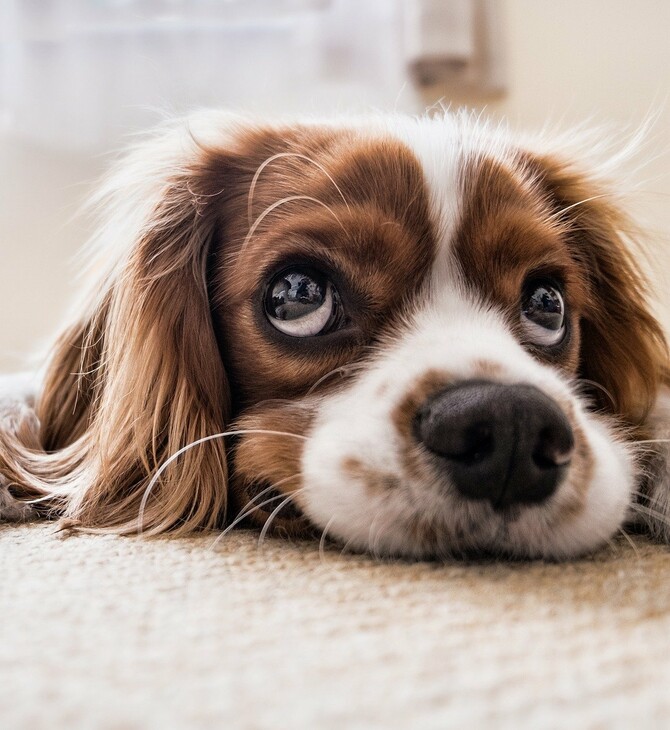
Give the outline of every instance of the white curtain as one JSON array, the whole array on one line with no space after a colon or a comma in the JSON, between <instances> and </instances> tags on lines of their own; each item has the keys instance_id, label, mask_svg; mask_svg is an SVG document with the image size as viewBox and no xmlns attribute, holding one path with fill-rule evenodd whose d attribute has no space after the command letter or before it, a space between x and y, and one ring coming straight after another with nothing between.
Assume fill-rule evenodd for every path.
<instances>
[{"instance_id":1,"label":"white curtain","mask_svg":"<svg viewBox=\"0 0 670 730\"><path fill-rule=\"evenodd\" d=\"M219 106L265 113L290 112L314 113L377 107L416 110L423 106L420 85L456 81L473 81L483 89L499 86L500 78L489 73L474 75L483 13L496 0L0 0L0 122L4 128L48 146L87 151L116 145L126 133L153 123L162 114L180 113L197 106Z\"/></svg>"}]
</instances>

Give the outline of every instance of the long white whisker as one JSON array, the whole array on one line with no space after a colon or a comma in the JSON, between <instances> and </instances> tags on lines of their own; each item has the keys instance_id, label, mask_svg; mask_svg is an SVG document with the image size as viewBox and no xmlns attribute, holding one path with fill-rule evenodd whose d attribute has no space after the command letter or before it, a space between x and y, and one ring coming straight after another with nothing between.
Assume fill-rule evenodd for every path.
<instances>
[{"instance_id":1,"label":"long white whisker","mask_svg":"<svg viewBox=\"0 0 670 730\"><path fill-rule=\"evenodd\" d=\"M183 454L187 451L202 444L216 439L239 435L258 434L284 436L307 440L305 436L286 432L261 429L240 429L210 435L199 439L188 444L181 448L173 454L160 466L151 479L146 488L140 504L138 515L138 523L137 534L141 535L143 531L144 515L149 497L154 487L161 476L170 465Z\"/></svg>"},{"instance_id":2,"label":"long white whisker","mask_svg":"<svg viewBox=\"0 0 670 730\"><path fill-rule=\"evenodd\" d=\"M214 549L218 543L238 525L242 521L247 517L267 504L278 499L283 498L283 494L276 495L266 500L259 504L255 502L268 493L274 490L281 485L299 476L297 473L270 485L260 492L244 506L230 525L228 525L214 541L209 549Z\"/></svg>"},{"instance_id":3,"label":"long white whisker","mask_svg":"<svg viewBox=\"0 0 670 730\"><path fill-rule=\"evenodd\" d=\"M581 200L574 203L561 209L547 219L551 222L558 220L562 218L564 214L577 207L586 203L605 198L609 198L612 196L609 194L599 194Z\"/></svg>"},{"instance_id":4,"label":"long white whisker","mask_svg":"<svg viewBox=\"0 0 670 730\"><path fill-rule=\"evenodd\" d=\"M290 202L303 200L315 203L323 207L332 215L343 230L346 230L338 217L327 204L311 196L301 195L292 195L284 198L274 203L264 210L258 217L250 229L244 240L239 253L242 254L261 222L273 211L280 206Z\"/></svg>"},{"instance_id":5,"label":"long white whisker","mask_svg":"<svg viewBox=\"0 0 670 730\"><path fill-rule=\"evenodd\" d=\"M382 558L378 550L377 544L381 536L382 528L378 526L378 521L381 515L381 511L377 511L371 522L368 535L368 542L372 556L378 559Z\"/></svg>"},{"instance_id":6,"label":"long white whisker","mask_svg":"<svg viewBox=\"0 0 670 730\"><path fill-rule=\"evenodd\" d=\"M583 384L589 386L591 386L599 390L604 394L605 394L613 406L616 406L615 400L612 394L601 384L596 381L591 380L586 378L580 378L574 382L578 385Z\"/></svg>"},{"instance_id":7,"label":"long white whisker","mask_svg":"<svg viewBox=\"0 0 670 730\"><path fill-rule=\"evenodd\" d=\"M306 155L300 153L286 152L282 152L271 156L261 164L254 175L250 186L248 198L248 226L251 227L253 199L258 180L267 166L278 159L285 158L294 158L301 159L310 163L319 169L335 187L348 211L352 211L342 191L333 178L322 165Z\"/></svg>"},{"instance_id":8,"label":"long white whisker","mask_svg":"<svg viewBox=\"0 0 670 730\"><path fill-rule=\"evenodd\" d=\"M670 517L659 511L645 505L638 503L633 503L629 507L637 512L653 519L666 526L670 526Z\"/></svg>"},{"instance_id":9,"label":"long white whisker","mask_svg":"<svg viewBox=\"0 0 670 730\"><path fill-rule=\"evenodd\" d=\"M640 557L639 550L630 536L621 526L618 531L625 539L633 550L637 559Z\"/></svg>"},{"instance_id":10,"label":"long white whisker","mask_svg":"<svg viewBox=\"0 0 670 730\"><path fill-rule=\"evenodd\" d=\"M246 509L250 506L246 504L245 512L240 514L214 541L208 549L213 550L216 546L234 527L251 514L261 509L265 506L280 499L284 499L285 495L283 494L276 494L258 504L254 504L250 509ZM269 491L273 488L269 487L265 492Z\"/></svg>"},{"instance_id":11,"label":"long white whisker","mask_svg":"<svg viewBox=\"0 0 670 730\"><path fill-rule=\"evenodd\" d=\"M264 525L259 536L258 547L261 548L268 533L272 523L281 510L294 499L297 493L303 491L303 488L296 490L286 497L270 515L264 524Z\"/></svg>"},{"instance_id":12,"label":"long white whisker","mask_svg":"<svg viewBox=\"0 0 670 730\"><path fill-rule=\"evenodd\" d=\"M363 367L363 364L355 363L346 364L333 369L320 378L311 386L306 395L311 395L319 385L331 377L339 373L343 373Z\"/></svg>"},{"instance_id":13,"label":"long white whisker","mask_svg":"<svg viewBox=\"0 0 670 730\"><path fill-rule=\"evenodd\" d=\"M325 555L325 545L327 533L330 527L336 518L333 516L328 522L322 532L319 543L319 552L320 562L324 563Z\"/></svg>"}]
</instances>

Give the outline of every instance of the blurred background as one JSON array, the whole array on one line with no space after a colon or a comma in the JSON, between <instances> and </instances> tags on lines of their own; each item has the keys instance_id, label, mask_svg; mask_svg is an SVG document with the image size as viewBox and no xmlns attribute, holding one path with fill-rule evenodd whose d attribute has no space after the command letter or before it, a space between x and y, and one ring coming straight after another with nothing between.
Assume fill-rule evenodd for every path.
<instances>
[{"instance_id":1,"label":"blurred background","mask_svg":"<svg viewBox=\"0 0 670 730\"><path fill-rule=\"evenodd\" d=\"M659 316L670 327L670 53L670 3L663 0L399 0L0 0L0 371L18 370L60 324L77 288L78 252L88 235L88 221L74 215L111 158L133 132L150 126L165 117L207 105L268 114L305 113L314 114L385 109L416 113L438 103L470 106L493 118L506 118L515 129L538 129L548 121L565 128L586 121L631 133L652 114L655 120L638 175L641 192L630 202L650 233L650 259Z\"/></svg>"}]
</instances>

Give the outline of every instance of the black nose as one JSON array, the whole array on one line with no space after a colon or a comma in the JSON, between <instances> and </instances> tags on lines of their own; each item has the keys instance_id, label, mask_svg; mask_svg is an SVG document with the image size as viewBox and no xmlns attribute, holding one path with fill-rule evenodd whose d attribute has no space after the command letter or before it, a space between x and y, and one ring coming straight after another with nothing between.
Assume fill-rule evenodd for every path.
<instances>
[{"instance_id":1,"label":"black nose","mask_svg":"<svg viewBox=\"0 0 670 730\"><path fill-rule=\"evenodd\" d=\"M418 412L415 423L416 435L430 451L440 456L452 482L462 495L472 499L489 500L497 510L519 503L539 503L555 492L569 464L574 448L574 440L570 423L557 404L538 389L529 385L507 385L477 381L469 381L449 388L429 399Z\"/></svg>"}]
</instances>

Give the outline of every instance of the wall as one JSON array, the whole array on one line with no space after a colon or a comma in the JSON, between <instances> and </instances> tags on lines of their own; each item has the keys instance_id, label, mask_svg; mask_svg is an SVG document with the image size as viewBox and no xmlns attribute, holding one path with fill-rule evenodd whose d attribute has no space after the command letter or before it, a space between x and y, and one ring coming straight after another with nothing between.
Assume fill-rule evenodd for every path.
<instances>
[{"instance_id":1,"label":"wall","mask_svg":"<svg viewBox=\"0 0 670 730\"><path fill-rule=\"evenodd\" d=\"M670 4L660 0L560 0L504 0L502 15L506 39L508 92L504 98L487 100L486 113L508 117L516 127L540 127L548 118L567 126L587 119L632 129L654 111L658 115L646 154L650 160L640 174L644 194L636 195L634 205L652 232L651 261L659 291L666 290L670 281L670 121L670 44L666 38L670 24ZM3 304L0 308L0 370L15 369L55 330L76 287L77 261L75 253L86 238L86 223L72 217L106 162L102 156L51 152L15 137L0 136L0 289ZM670 327L670 297L659 297L659 314ZM414 104L411 94L398 104L407 108Z\"/></svg>"},{"instance_id":2,"label":"wall","mask_svg":"<svg viewBox=\"0 0 670 730\"><path fill-rule=\"evenodd\" d=\"M633 3L626 0L507 0L506 29L507 36L509 93L505 98L490 104L489 111L508 117L515 125L539 128L547 119L559 121L564 125L576 124L587 120L611 125L615 130L633 131L650 116L655 120L637 166L641 169L634 177L639 186L629 204L649 234L648 252L659 317L670 331L670 184L670 4L664 0L642 0Z\"/></svg>"}]
</instances>

